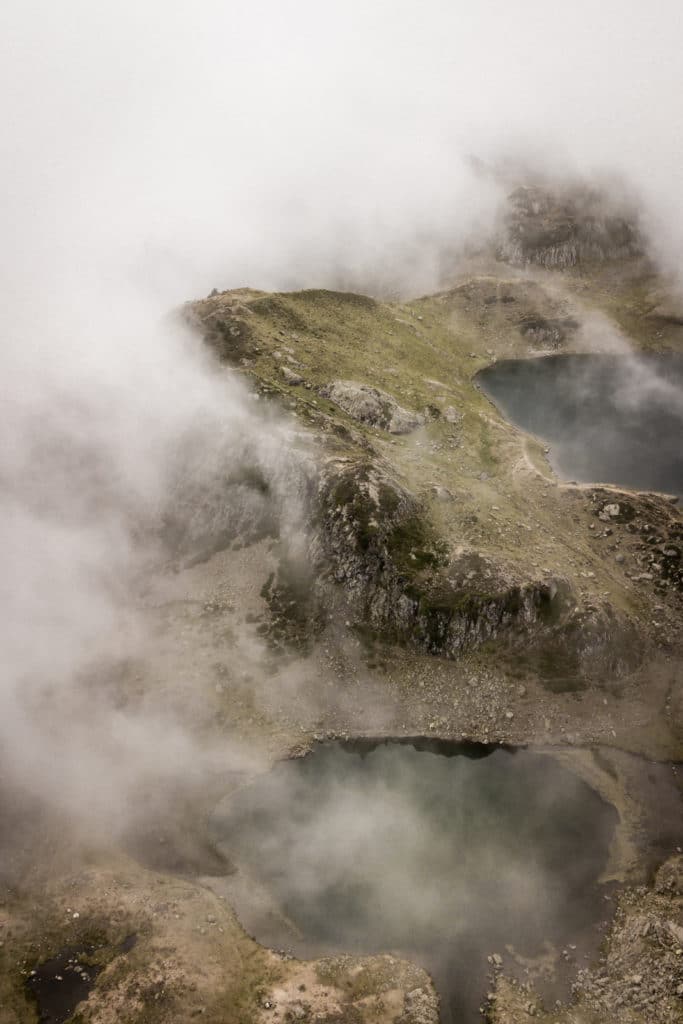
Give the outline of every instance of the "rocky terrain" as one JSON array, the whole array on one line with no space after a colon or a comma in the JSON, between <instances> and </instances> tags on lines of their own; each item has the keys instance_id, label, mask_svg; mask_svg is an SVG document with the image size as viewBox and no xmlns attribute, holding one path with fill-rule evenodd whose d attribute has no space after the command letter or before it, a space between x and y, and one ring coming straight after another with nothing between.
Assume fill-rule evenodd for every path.
<instances>
[{"instance_id":1,"label":"rocky terrain","mask_svg":"<svg viewBox=\"0 0 683 1024\"><path fill-rule=\"evenodd\" d=\"M225 372L240 375L255 402L285 418L291 429L290 463L283 475L295 486L300 518L291 529L273 483L255 474L222 481L209 493L188 487L167 530L168 560L141 585L137 600L151 643L106 669L113 705L134 707L148 696L186 716L202 745L239 743L250 749L235 770L195 779L147 805L126 835L107 845L96 835L68 836L47 810L5 805L0 906L0 1022L18 1024L38 1019L28 983L37 966L65 948L75 950L72 966L99 968L91 993L69 1019L84 1024L171 1022L199 1019L224 1024L298 1021L427 1024L438 1021L437 999L426 972L393 957L300 962L260 947L244 933L215 880L228 872L206 838L207 816L219 798L274 762L328 736L433 736L489 743L534 744L568 761L620 811L609 876L620 885L616 913L595 960L575 967L572 1001L545 1009L531 973L525 982L496 960L484 1014L497 1024L539 1019L560 1024L666 1024L683 1019L683 906L680 889L680 783L669 763L683 760L681 642L683 521L674 495L622 491L607 481L577 484L555 478L544 442L510 425L475 384L476 372L499 358L529 358L545 352L683 351L683 314L651 261L635 220L594 189L558 190L526 185L513 191L502 235L455 272L448 290L403 302L317 289L277 295L239 288L187 303L181 310ZM638 772L647 761L666 774L666 800L660 807ZM657 864L642 837L657 835Z\"/></svg>"}]
</instances>

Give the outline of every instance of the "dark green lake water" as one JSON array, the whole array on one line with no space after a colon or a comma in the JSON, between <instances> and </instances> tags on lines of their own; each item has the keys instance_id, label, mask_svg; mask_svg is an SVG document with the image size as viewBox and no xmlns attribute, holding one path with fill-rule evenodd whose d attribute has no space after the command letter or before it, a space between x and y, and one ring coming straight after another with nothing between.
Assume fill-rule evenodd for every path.
<instances>
[{"instance_id":1,"label":"dark green lake water","mask_svg":"<svg viewBox=\"0 0 683 1024\"><path fill-rule=\"evenodd\" d=\"M605 866L617 815L590 787L548 755L417 741L322 745L305 758L283 762L219 806L212 825L216 840L237 866L271 893L280 913L251 916L248 905L236 910L262 943L308 957L333 952L371 953L393 952L423 963L434 976L442 999L442 1021L471 1023L480 1019L478 1008L487 989L488 955L498 952L510 966L513 955L537 956L549 943L559 951L569 943L594 945L606 906L598 879Z\"/></svg>"},{"instance_id":2,"label":"dark green lake water","mask_svg":"<svg viewBox=\"0 0 683 1024\"><path fill-rule=\"evenodd\" d=\"M654 490L683 496L683 354L627 356L595 355L561 355L522 360L502 360L478 373L476 381L509 420L552 445L551 464L561 478L583 482L610 483L638 490Z\"/></svg>"}]
</instances>

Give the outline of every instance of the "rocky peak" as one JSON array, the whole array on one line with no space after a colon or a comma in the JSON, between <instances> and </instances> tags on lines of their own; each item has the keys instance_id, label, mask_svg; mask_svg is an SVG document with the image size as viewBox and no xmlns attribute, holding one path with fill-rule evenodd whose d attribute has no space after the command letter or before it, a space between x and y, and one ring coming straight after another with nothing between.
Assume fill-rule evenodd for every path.
<instances>
[{"instance_id":1,"label":"rocky peak","mask_svg":"<svg viewBox=\"0 0 683 1024\"><path fill-rule=\"evenodd\" d=\"M499 260L516 265L534 264L555 269L565 269L580 264L597 263L636 258L643 255L643 243L638 229L635 211L625 201L611 196L599 188L580 185L550 187L546 185L523 185L515 188L508 196L508 209L504 219L503 232L496 249Z\"/></svg>"}]
</instances>

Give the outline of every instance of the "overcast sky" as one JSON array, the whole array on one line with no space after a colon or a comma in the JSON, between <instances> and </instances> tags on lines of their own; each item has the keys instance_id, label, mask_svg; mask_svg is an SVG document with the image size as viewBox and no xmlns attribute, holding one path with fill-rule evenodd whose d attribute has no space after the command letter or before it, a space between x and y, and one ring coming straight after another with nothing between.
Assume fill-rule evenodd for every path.
<instances>
[{"instance_id":1,"label":"overcast sky","mask_svg":"<svg viewBox=\"0 0 683 1024\"><path fill-rule=\"evenodd\" d=\"M645 190L657 217L666 209L667 249L680 244L683 182L683 6L676 0L604 0L551 4L545 1L384 0L214 2L33 2L5 0L0 17L0 101L2 105L3 271L19 290L74 275L82 283L95 273L98 288L119 286L123 277L146 290L160 308L211 289L247 283L275 286L318 282L333 267L386 261L417 236L457 236L488 197L474 188L462 157L473 153L490 160L510 151L587 173L596 168L624 174Z\"/></svg>"}]
</instances>

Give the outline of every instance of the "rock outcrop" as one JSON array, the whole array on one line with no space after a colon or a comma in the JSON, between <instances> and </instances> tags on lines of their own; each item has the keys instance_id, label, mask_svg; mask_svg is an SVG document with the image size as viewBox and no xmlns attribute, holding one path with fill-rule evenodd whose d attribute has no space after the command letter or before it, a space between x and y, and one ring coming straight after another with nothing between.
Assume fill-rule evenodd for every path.
<instances>
[{"instance_id":1,"label":"rock outcrop","mask_svg":"<svg viewBox=\"0 0 683 1024\"><path fill-rule=\"evenodd\" d=\"M425 421L422 415L408 411L397 403L394 398L385 392L372 386L351 381L338 380L321 389L321 394L331 400L350 416L360 422L386 430L393 434L407 434L423 425Z\"/></svg>"},{"instance_id":2,"label":"rock outcrop","mask_svg":"<svg viewBox=\"0 0 683 1024\"><path fill-rule=\"evenodd\" d=\"M546 350L550 349L555 350L563 348L568 339L577 331L579 324L577 320L572 317L558 318L547 318L535 315L521 317L519 324L519 330L523 337L528 340L532 347Z\"/></svg>"}]
</instances>

